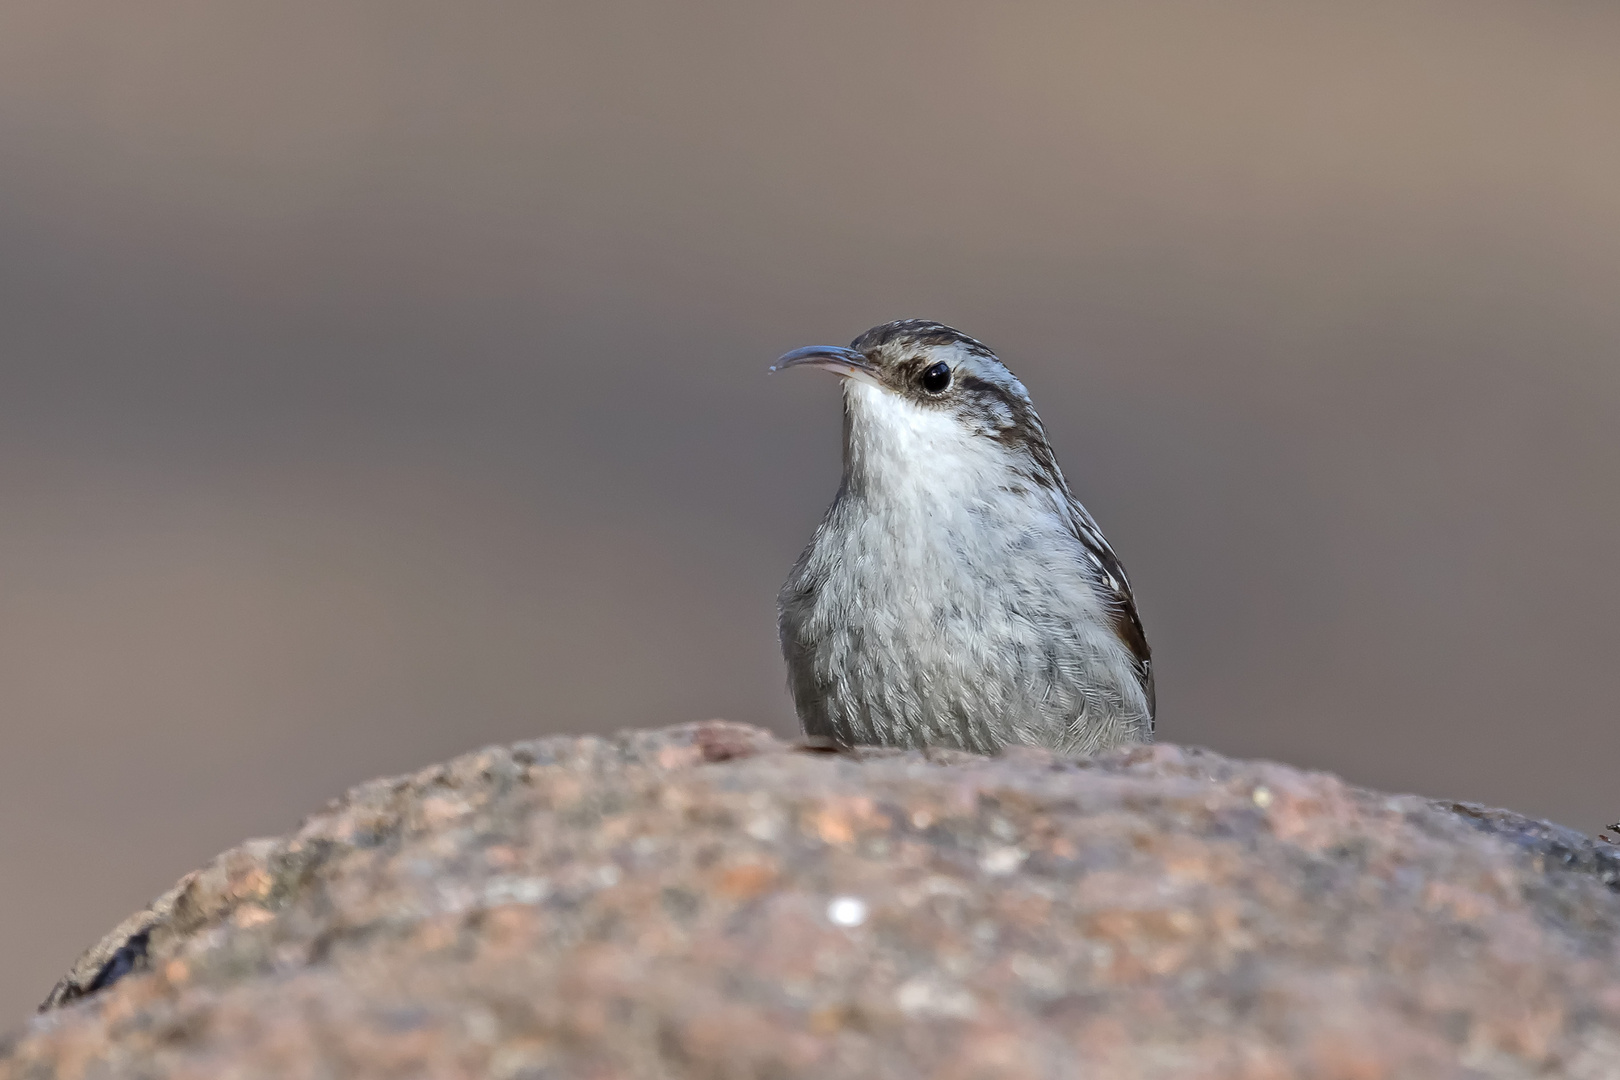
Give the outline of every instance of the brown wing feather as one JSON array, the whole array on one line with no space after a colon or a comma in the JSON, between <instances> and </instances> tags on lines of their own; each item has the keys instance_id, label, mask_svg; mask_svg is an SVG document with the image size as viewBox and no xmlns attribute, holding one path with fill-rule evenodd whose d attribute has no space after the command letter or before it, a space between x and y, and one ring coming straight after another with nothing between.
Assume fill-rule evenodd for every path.
<instances>
[{"instance_id":1,"label":"brown wing feather","mask_svg":"<svg viewBox=\"0 0 1620 1080\"><path fill-rule=\"evenodd\" d=\"M1148 702L1150 734L1153 729L1153 717L1156 710L1155 687L1151 661L1151 652L1134 600L1129 580L1122 564L1088 511L1077 502L1070 499L1071 519L1076 537L1095 560L1099 587L1108 595L1113 628L1132 655L1135 670Z\"/></svg>"}]
</instances>

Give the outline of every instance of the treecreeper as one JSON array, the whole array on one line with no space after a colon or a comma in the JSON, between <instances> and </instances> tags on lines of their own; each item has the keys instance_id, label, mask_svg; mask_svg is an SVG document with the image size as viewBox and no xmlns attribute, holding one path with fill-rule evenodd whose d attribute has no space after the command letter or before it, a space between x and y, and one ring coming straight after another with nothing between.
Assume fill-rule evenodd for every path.
<instances>
[{"instance_id":1,"label":"treecreeper","mask_svg":"<svg viewBox=\"0 0 1620 1080\"><path fill-rule=\"evenodd\" d=\"M941 746L988 753L1019 743L1081 754L1153 738L1155 697L1151 656L1125 570L1094 519L1069 489L1027 390L993 351L973 338L940 323L908 319L874 327L845 347L813 346L786 353L772 370L809 365L841 376L844 411L842 480L836 496L779 594L779 632L796 709L806 734L840 745Z\"/></svg>"}]
</instances>

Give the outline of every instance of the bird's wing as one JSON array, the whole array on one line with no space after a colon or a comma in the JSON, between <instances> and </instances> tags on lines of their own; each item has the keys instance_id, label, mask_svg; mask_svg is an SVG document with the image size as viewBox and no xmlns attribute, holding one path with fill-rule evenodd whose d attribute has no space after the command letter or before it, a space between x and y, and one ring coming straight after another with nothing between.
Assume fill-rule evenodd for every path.
<instances>
[{"instance_id":1,"label":"bird's wing","mask_svg":"<svg viewBox=\"0 0 1620 1080\"><path fill-rule=\"evenodd\" d=\"M1082 504L1071 497L1068 501L1071 527L1093 564L1099 587L1108 599L1114 629L1131 653L1133 666L1147 698L1149 715L1149 730L1151 735L1155 708L1155 690L1150 650L1136 606L1128 577L1118 557L1103 535L1095 520Z\"/></svg>"}]
</instances>

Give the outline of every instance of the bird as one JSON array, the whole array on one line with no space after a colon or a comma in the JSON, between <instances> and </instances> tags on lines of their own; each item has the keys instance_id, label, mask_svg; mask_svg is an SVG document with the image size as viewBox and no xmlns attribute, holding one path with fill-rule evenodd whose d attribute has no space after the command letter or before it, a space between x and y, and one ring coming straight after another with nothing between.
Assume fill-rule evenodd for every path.
<instances>
[{"instance_id":1,"label":"bird","mask_svg":"<svg viewBox=\"0 0 1620 1080\"><path fill-rule=\"evenodd\" d=\"M778 595L778 629L792 697L806 737L832 747L950 748L990 755L1021 744L1079 756L1154 738L1155 692L1151 654L1126 571L1094 519L1070 490L1026 387L989 347L942 322L908 319L875 326L846 346L810 346L779 356L771 371L808 367L831 372L843 380L843 465L841 486Z\"/></svg>"}]
</instances>

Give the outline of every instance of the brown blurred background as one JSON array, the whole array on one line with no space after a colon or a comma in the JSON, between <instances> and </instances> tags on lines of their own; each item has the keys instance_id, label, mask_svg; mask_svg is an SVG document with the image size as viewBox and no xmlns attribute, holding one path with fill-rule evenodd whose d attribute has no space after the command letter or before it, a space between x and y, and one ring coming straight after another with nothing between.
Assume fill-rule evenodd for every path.
<instances>
[{"instance_id":1,"label":"brown blurred background","mask_svg":"<svg viewBox=\"0 0 1620 1080\"><path fill-rule=\"evenodd\" d=\"M836 487L839 425L833 380L766 376L771 357L905 315L944 319L991 343L1030 386L1069 473L1132 570L1158 663L1163 738L1335 770L1360 783L1507 805L1594 831L1615 818L1620 398L1620 12L1611 2L1173 2L433 3L9 0L0 10L0 1016L20 1020L83 946L209 855L248 836L282 831L345 786L499 740L721 716L792 728L774 636L773 594Z\"/></svg>"}]
</instances>

